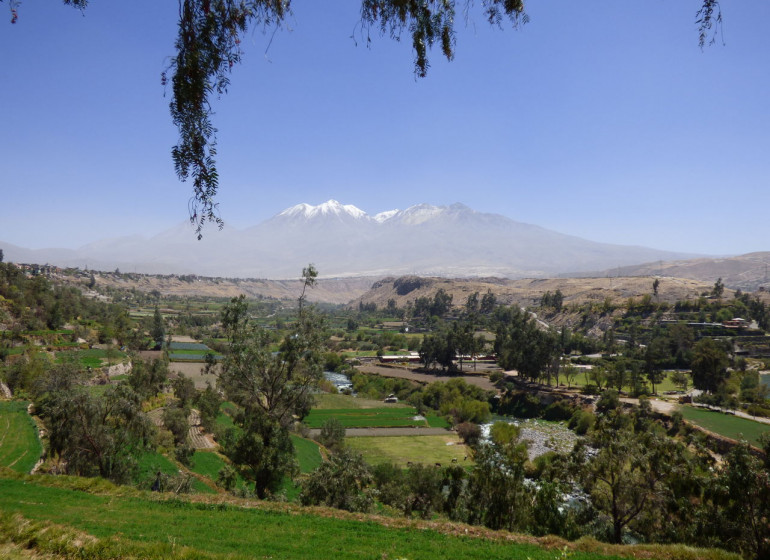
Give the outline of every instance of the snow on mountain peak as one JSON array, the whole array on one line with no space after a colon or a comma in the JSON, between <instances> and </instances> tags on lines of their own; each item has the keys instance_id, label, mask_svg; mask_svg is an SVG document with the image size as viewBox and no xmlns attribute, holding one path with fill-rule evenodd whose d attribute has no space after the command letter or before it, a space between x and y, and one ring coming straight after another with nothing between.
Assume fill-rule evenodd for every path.
<instances>
[{"instance_id":1,"label":"snow on mountain peak","mask_svg":"<svg viewBox=\"0 0 770 560\"><path fill-rule=\"evenodd\" d=\"M343 205L335 200L330 200L319 205L315 206L306 203L302 203L282 211L278 216L291 217L301 217L307 219L311 219L320 216L329 216L331 215L340 217L349 216L355 219L363 219L369 216L362 210L353 205Z\"/></svg>"},{"instance_id":2,"label":"snow on mountain peak","mask_svg":"<svg viewBox=\"0 0 770 560\"><path fill-rule=\"evenodd\" d=\"M396 215L400 212L398 209L393 209L395 210L384 211L377 214L373 217L374 221L379 222L377 223L382 223L390 219Z\"/></svg>"},{"instance_id":3,"label":"snow on mountain peak","mask_svg":"<svg viewBox=\"0 0 770 560\"><path fill-rule=\"evenodd\" d=\"M334 217L341 220L348 219L370 221L380 224L389 223L401 223L409 225L416 225L428 222L441 216L461 214L474 211L459 203L448 206L435 206L425 203L415 205L403 210L396 209L380 212L372 217L362 210L353 205L344 205L333 199L315 206L305 203L298 204L281 212L277 217L294 218L308 220L323 217Z\"/></svg>"},{"instance_id":4,"label":"snow on mountain peak","mask_svg":"<svg viewBox=\"0 0 770 560\"><path fill-rule=\"evenodd\" d=\"M407 224L416 225L426 222L440 215L446 211L446 207L439 207L424 203L407 208L403 213L402 211L402 221Z\"/></svg>"}]
</instances>

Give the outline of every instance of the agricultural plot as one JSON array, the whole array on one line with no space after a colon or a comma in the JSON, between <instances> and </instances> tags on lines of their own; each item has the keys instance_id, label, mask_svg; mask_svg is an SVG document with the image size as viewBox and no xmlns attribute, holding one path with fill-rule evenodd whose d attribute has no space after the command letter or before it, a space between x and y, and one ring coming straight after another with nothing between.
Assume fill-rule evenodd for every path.
<instances>
[{"instance_id":1,"label":"agricultural plot","mask_svg":"<svg viewBox=\"0 0 770 560\"><path fill-rule=\"evenodd\" d=\"M364 437L346 438L345 442L348 447L362 454L365 460L370 464L393 463L403 467L410 463L432 464L437 463L446 466L455 462L462 466L468 466L473 463L468 449L456 434L447 433L447 435L430 436L408 436Z\"/></svg>"},{"instance_id":2,"label":"agricultural plot","mask_svg":"<svg viewBox=\"0 0 770 560\"><path fill-rule=\"evenodd\" d=\"M291 435L291 439L295 449L295 453L300 469L300 473L308 473L316 469L321 464L322 460L319 445L315 442L295 435Z\"/></svg>"},{"instance_id":3,"label":"agricultural plot","mask_svg":"<svg viewBox=\"0 0 770 560\"><path fill-rule=\"evenodd\" d=\"M365 427L426 427L449 428L447 421L432 411L424 418L414 419L418 416L416 409L410 405L402 403L385 403L381 401L338 394L321 394L316 396L316 403L308 417L305 418L305 423L312 428L320 428L324 421L331 417L336 417L346 428Z\"/></svg>"},{"instance_id":4,"label":"agricultural plot","mask_svg":"<svg viewBox=\"0 0 770 560\"><path fill-rule=\"evenodd\" d=\"M762 434L770 432L770 425L739 417L705 409L689 406L681 406L679 409L686 420L707 430L726 437L737 440L744 439L754 446L761 447L759 439Z\"/></svg>"},{"instance_id":5,"label":"agricultural plot","mask_svg":"<svg viewBox=\"0 0 770 560\"><path fill-rule=\"evenodd\" d=\"M37 547L95 558L138 557L152 559L188 557L204 557L214 560L243 560L259 557L302 559L333 558L340 560L366 558L418 558L422 560L456 558L485 560L489 558L551 560L559 555L558 550L542 548L534 544L521 544L498 538L469 538L448 528L445 532L412 524L399 528L386 527L374 521L365 522L310 514L301 510L268 504L242 508L236 505L193 503L177 498L166 500L137 496L101 495L50 486L39 486L32 481L0 479L0 510L6 514L18 513L28 520L51 522L87 533L101 540L81 539L75 544L43 531L29 542ZM572 560L596 560L607 557L598 552L570 551ZM0 531L10 532L14 524L7 514L0 517ZM695 558L698 550L686 558ZM628 556L635 552L629 546Z\"/></svg>"},{"instance_id":6,"label":"agricultural plot","mask_svg":"<svg viewBox=\"0 0 770 560\"><path fill-rule=\"evenodd\" d=\"M204 344L187 342L171 342L168 349L169 360L173 362L178 361L185 362L202 362L206 360L206 355L211 354L217 360L221 360L222 356L216 353L210 348Z\"/></svg>"},{"instance_id":7,"label":"agricultural plot","mask_svg":"<svg viewBox=\"0 0 770 560\"><path fill-rule=\"evenodd\" d=\"M20 473L29 473L42 455L42 447L38 437L37 429L32 419L27 412L28 402L20 401L0 401L0 466L9 468Z\"/></svg>"},{"instance_id":8,"label":"agricultural plot","mask_svg":"<svg viewBox=\"0 0 770 560\"><path fill-rule=\"evenodd\" d=\"M396 427L446 427L446 423L442 418L436 417L425 418L418 415L414 407L388 408L371 408L365 409L359 408L337 409L313 409L305 419L305 423L311 428L320 428L324 422L331 418L336 418L345 428Z\"/></svg>"},{"instance_id":9,"label":"agricultural plot","mask_svg":"<svg viewBox=\"0 0 770 560\"><path fill-rule=\"evenodd\" d=\"M191 471L207 478L216 484L220 470L228 464L223 457L216 452L212 451L196 451L193 457ZM246 481L238 474L236 484L236 488L240 489L246 485Z\"/></svg>"},{"instance_id":10,"label":"agricultural plot","mask_svg":"<svg viewBox=\"0 0 770 560\"><path fill-rule=\"evenodd\" d=\"M315 401L314 410L338 409L349 409L358 408L362 409L381 408L411 408L410 405L402 403L384 403L380 400L376 400L350 396L351 395L324 393L315 396Z\"/></svg>"},{"instance_id":11,"label":"agricultural plot","mask_svg":"<svg viewBox=\"0 0 770 560\"><path fill-rule=\"evenodd\" d=\"M56 353L56 358L57 362L70 361L74 361L80 364L84 368L88 367L95 369L105 366L122 362L128 356L123 352L116 349L107 350L103 349L93 348L91 349L73 350L61 351Z\"/></svg>"}]
</instances>

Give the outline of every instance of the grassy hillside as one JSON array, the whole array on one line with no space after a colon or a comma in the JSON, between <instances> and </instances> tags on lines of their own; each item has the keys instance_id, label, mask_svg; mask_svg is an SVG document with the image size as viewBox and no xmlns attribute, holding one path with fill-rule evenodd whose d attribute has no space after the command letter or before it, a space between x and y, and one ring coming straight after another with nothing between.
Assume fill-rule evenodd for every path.
<instances>
[{"instance_id":1,"label":"grassy hillside","mask_svg":"<svg viewBox=\"0 0 770 560\"><path fill-rule=\"evenodd\" d=\"M559 548L566 544L556 539L538 539L452 524L355 515L326 509L305 509L284 504L216 500L187 501L166 495L153 495L117 487L95 480L86 482L68 477L21 477L5 471L0 474L0 541L24 545L40 553L57 553L67 558L158 558L195 558L236 560L259 557L302 559L333 558L337 559L382 558L436 559L453 558L554 560L563 557L558 548L544 548L543 542ZM643 552L641 548L600 545L592 541L582 541L569 557L575 560L628 557ZM738 558L734 555L683 548L651 547L644 556L650 558ZM76 484L81 490L69 489Z\"/></svg>"},{"instance_id":2,"label":"grassy hillside","mask_svg":"<svg viewBox=\"0 0 770 560\"><path fill-rule=\"evenodd\" d=\"M34 423L27 411L28 402L22 401L0 401L0 466L9 468L19 473L29 473L42 454L42 449Z\"/></svg>"}]
</instances>

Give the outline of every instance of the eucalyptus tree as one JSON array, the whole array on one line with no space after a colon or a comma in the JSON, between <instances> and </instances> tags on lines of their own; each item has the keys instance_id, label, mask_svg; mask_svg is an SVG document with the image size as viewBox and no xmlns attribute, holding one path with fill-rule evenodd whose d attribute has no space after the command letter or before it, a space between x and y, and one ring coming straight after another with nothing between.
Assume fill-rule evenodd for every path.
<instances>
[{"instance_id":1,"label":"eucalyptus tree","mask_svg":"<svg viewBox=\"0 0 770 560\"><path fill-rule=\"evenodd\" d=\"M246 298L242 295L231 300L222 312L222 324L228 340L228 347L219 367L218 384L227 398L240 407L234 421L242 430L229 436L224 451L240 469L243 475L254 482L257 495L262 499L277 489L285 475L293 475L298 471L288 430L296 420L301 420L309 412L323 372L321 319L312 308L303 307L294 325L280 343L277 351L273 350L270 333L250 320ZM306 269L305 288L312 285L315 275Z\"/></svg>"}]
</instances>

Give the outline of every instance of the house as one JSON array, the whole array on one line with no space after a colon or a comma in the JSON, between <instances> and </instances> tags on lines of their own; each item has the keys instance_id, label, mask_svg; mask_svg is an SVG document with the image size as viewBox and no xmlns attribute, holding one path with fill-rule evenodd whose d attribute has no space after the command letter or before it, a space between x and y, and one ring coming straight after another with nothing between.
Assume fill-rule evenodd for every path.
<instances>
[{"instance_id":1,"label":"house","mask_svg":"<svg viewBox=\"0 0 770 560\"><path fill-rule=\"evenodd\" d=\"M732 329L741 329L749 327L748 321L742 318L733 318L733 319L726 321L722 323L725 328Z\"/></svg>"}]
</instances>

